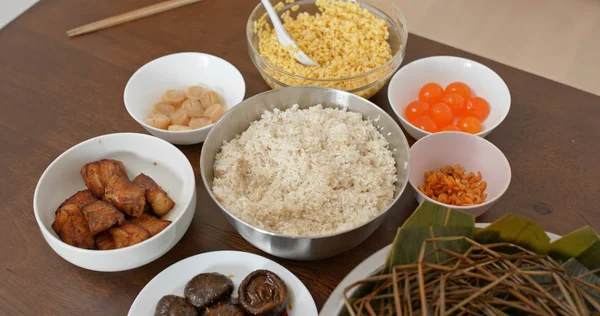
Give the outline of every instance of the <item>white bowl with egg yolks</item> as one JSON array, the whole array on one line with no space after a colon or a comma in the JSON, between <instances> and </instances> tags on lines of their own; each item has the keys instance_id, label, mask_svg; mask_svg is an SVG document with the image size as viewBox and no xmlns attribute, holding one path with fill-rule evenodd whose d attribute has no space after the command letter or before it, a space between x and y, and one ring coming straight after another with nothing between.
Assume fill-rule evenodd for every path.
<instances>
[{"instance_id":1,"label":"white bowl with egg yolks","mask_svg":"<svg viewBox=\"0 0 600 316\"><path fill-rule=\"evenodd\" d=\"M418 99L419 91L426 83L433 82L445 87L452 82L463 82L470 86L474 95L484 98L489 102L490 108L489 116L482 123L482 131L475 135L485 137L502 123L509 113L511 102L511 96L507 85L499 75L488 67L482 64L468 59L451 56L434 56L416 60L400 68L392 78L388 88L388 98L392 108L403 128L416 140L420 139L432 133L420 129L409 122L405 116L405 108L410 102Z\"/></svg>"},{"instance_id":2,"label":"white bowl with egg yolks","mask_svg":"<svg viewBox=\"0 0 600 316\"><path fill-rule=\"evenodd\" d=\"M149 62L137 70L128 81L124 93L124 102L129 115L151 134L174 144L181 145L199 144L205 140L214 123L205 127L188 131L168 131L151 126L146 123L146 119L152 111L152 106L160 100L162 95L166 90L175 89L183 90L189 86L196 85L216 91L222 98L225 112L242 101L245 95L245 82L239 70L230 63L218 57L208 54L192 52L183 52L164 56Z\"/></svg>"}]
</instances>

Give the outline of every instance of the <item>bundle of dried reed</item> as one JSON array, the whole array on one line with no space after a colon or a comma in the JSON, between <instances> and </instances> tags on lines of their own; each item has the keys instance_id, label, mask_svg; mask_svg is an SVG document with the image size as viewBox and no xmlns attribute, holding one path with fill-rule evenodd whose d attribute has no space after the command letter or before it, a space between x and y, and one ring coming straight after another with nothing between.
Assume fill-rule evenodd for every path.
<instances>
[{"instance_id":1,"label":"bundle of dried reed","mask_svg":"<svg viewBox=\"0 0 600 316\"><path fill-rule=\"evenodd\" d=\"M353 316L370 315L510 315L518 314L535 315L593 315L600 312L600 280L595 274L598 270L577 269L578 264L574 259L571 265L561 265L549 256L540 254L510 243L481 244L467 237L459 236L426 239L423 243L416 263L393 266L391 273L372 277L355 283L345 290L344 297L348 313ZM466 242L470 247L463 253L458 253L448 249L443 243ZM366 294L359 297L350 297L348 293L356 293L356 287L369 288ZM588 271L578 275L575 271Z\"/></svg>"}]
</instances>

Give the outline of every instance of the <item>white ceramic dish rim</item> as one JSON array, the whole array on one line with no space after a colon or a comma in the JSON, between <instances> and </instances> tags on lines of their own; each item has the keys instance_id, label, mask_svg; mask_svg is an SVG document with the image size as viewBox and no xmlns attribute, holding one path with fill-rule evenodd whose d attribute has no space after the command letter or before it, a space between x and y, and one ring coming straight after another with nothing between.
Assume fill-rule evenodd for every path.
<instances>
[{"instance_id":1,"label":"white ceramic dish rim","mask_svg":"<svg viewBox=\"0 0 600 316\"><path fill-rule=\"evenodd\" d=\"M356 282L370 276L372 274L383 266L382 262L384 262L392 246L392 244L386 246L374 253L358 265L349 273L343 279L333 291L323 306L319 314L321 316L327 316L338 315L338 313L343 307L342 305L344 304L341 300L338 302L337 298L342 298L344 289ZM561 236L546 231L546 235L550 238L551 242L560 238ZM489 225L489 223L476 223L474 227L483 228Z\"/></svg>"},{"instance_id":2,"label":"white ceramic dish rim","mask_svg":"<svg viewBox=\"0 0 600 316\"><path fill-rule=\"evenodd\" d=\"M93 254L104 253L118 253L132 250L156 238L159 238L168 231L175 228L174 223L180 220L184 213L190 205L192 200L188 200L183 208L184 211L180 212L177 217L172 220L172 224L156 235L140 243L120 249L104 250L86 249L75 247L64 242L56 236L42 223L36 203L40 189L39 185L46 176L49 171L54 164L63 157L67 155L79 147L90 142L93 142L100 138L121 137L127 137L131 136L138 137L152 138L156 140L167 144L175 149L178 155L182 156L188 163L185 168L188 169L188 174L194 175L193 169L186 156L172 144L162 139L150 135L135 133L112 133L98 136L88 139L73 146L54 159L50 165L45 169L36 186L33 199L34 213L36 220L40 229L46 232L58 242L64 244L68 249L83 253ZM192 191L191 195L193 199L194 195ZM191 182L195 184L195 179Z\"/></svg>"},{"instance_id":3,"label":"white ceramic dish rim","mask_svg":"<svg viewBox=\"0 0 600 316\"><path fill-rule=\"evenodd\" d=\"M451 205L439 202L430 198L419 191L417 186L413 184L409 177L408 181L413 189L414 189L415 193L421 196L428 201L435 204L459 210L469 210L481 207L492 204L502 197L509 187L512 179L512 170L509 163L507 158L499 148L485 138L481 137L475 135L462 132L444 132L447 133L451 133L460 134L461 136L474 137L476 141L481 141L486 142L490 145L501 154L505 159L507 163L508 169L508 179L507 184L497 196L484 202L484 203L468 206L459 206ZM418 140L413 144L413 146L422 140L435 135L433 134L429 134Z\"/></svg>"},{"instance_id":4,"label":"white ceramic dish rim","mask_svg":"<svg viewBox=\"0 0 600 316\"><path fill-rule=\"evenodd\" d=\"M296 275L280 264L274 261L256 254L240 251L224 250L222 251L215 251L198 254L183 259L171 265L164 269L147 283L144 287L138 294L134 300L127 315L133 316L132 311L138 300L144 295L146 291L150 291L148 286L155 280L159 279L161 275L166 274L168 270L177 269L179 265L183 265L184 261L192 260L198 257L223 256L234 254L241 256L247 256L248 258L252 258L256 260L271 264L281 271L285 271L289 274L288 277L292 278L296 284L302 285L297 287L292 287L290 292L294 295L298 290L305 291L311 299L311 303L310 306L306 306L307 301L299 302L294 302L294 306L300 305L314 311L316 316L317 308L311 294L304 284ZM196 273L202 273L208 271L199 271ZM278 273L276 270L272 272Z\"/></svg>"},{"instance_id":5,"label":"white ceramic dish rim","mask_svg":"<svg viewBox=\"0 0 600 316\"><path fill-rule=\"evenodd\" d=\"M324 235L310 236L299 236L284 234L280 234L268 231L248 223L232 213L219 203L213 193L211 188L207 188L208 193L219 207L229 215L234 218L240 223L254 230L266 235L293 239L295 240L299 240L327 238L347 233L367 225L382 216L386 216L388 212L399 200L402 195L405 191L407 186L410 181L410 170L411 160L410 147L408 147L406 160L405 163L408 167L405 178L407 179L402 186L400 193L377 215L361 225L338 232L336 232ZM380 112L379 115L385 116L395 123L395 122L391 116L381 108L366 98L365 101L373 106ZM266 93L269 93L274 90L269 90L253 96L241 102L243 102ZM204 172L201 176L205 185L207 184ZM346 109L350 112L358 113L362 115L362 113ZM342 109L346 107L337 105L337 108ZM233 115L229 113L225 113L222 119L227 115ZM211 136L212 130L208 134L207 139ZM404 135L405 143L409 143ZM204 152L204 146L201 151ZM346 91L341 92L350 93ZM220 119L217 123L221 121Z\"/></svg>"},{"instance_id":6,"label":"white ceramic dish rim","mask_svg":"<svg viewBox=\"0 0 600 316\"><path fill-rule=\"evenodd\" d=\"M499 78L508 95L508 99L512 100L508 87L502 77L490 68L483 64L466 58L453 56L441 55L443 56L435 56L427 57L415 60L401 67L394 75L390 81L389 87L393 87L396 81L400 80L400 74L404 68L412 65L413 67L426 62L437 59L452 59L463 62L469 62L490 71ZM392 104L392 89L388 89L388 99L391 105L393 111L402 122L428 135L432 135L433 133L418 128L408 121L400 111L406 107L398 108ZM472 135L474 135L482 137L496 128L505 120L510 111L511 103L510 101L505 112L498 120L496 123L488 127L480 132Z\"/></svg>"},{"instance_id":7,"label":"white ceramic dish rim","mask_svg":"<svg viewBox=\"0 0 600 316\"><path fill-rule=\"evenodd\" d=\"M186 54L206 56L220 60L231 66L240 77L241 77L244 84L242 88L242 102L245 96L246 88L245 81L239 69L225 59L209 54L197 52L180 52L162 56L150 61L142 66L131 76L126 85L124 91L128 91L130 84L135 77L139 76L141 71L145 68L164 59L178 55ZM125 92L124 95L123 100L127 111L132 118L141 125L145 128L158 132L164 132L177 134L181 134L190 133L196 131L206 130L211 128L216 122L201 128L191 130L181 131L175 131L159 129L154 127L147 124L142 120L139 119L130 111L126 101ZM231 109L238 104L234 104L228 109Z\"/></svg>"}]
</instances>

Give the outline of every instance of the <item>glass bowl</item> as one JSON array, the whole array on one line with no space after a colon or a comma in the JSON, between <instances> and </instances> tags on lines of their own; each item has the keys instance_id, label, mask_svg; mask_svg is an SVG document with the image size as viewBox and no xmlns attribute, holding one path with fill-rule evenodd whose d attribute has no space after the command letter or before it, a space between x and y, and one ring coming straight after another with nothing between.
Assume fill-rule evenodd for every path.
<instances>
[{"instance_id":1,"label":"glass bowl","mask_svg":"<svg viewBox=\"0 0 600 316\"><path fill-rule=\"evenodd\" d=\"M254 9L249 18L246 29L250 58L268 85L274 89L290 86L318 86L338 89L350 92L365 98L369 98L378 92L388 81L393 73L399 68L405 55L408 33L405 17L395 3L390 0L362 0L358 2L362 8L369 10L373 15L386 21L389 34L389 42L392 53L392 58L382 65L372 70L362 74L346 78L324 79L311 78L293 74L275 66L260 55L258 36L254 29L254 22L258 20L267 12L261 3ZM291 17L295 18L298 13L305 12L315 14L318 10L314 0L302 0L291 3L285 3L284 7L277 12L280 14L298 4L298 10L291 12ZM274 5L284 0L270 0ZM266 21L272 26L270 19L266 16Z\"/></svg>"}]
</instances>

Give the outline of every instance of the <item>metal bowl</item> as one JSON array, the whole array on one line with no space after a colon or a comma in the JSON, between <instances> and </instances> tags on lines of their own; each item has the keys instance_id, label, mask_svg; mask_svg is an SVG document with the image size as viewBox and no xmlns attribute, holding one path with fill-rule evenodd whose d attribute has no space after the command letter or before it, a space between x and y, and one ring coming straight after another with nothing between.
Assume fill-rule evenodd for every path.
<instances>
[{"instance_id":1,"label":"metal bowl","mask_svg":"<svg viewBox=\"0 0 600 316\"><path fill-rule=\"evenodd\" d=\"M334 89L318 87L287 87L262 93L245 100L227 112L213 127L205 141L201 152L200 163L202 179L211 197L220 208L227 219L240 235L256 247L274 256L290 259L303 260L316 260L334 256L357 246L373 233L383 221L387 213L397 201L404 190L408 181L409 169L409 148L406 138L397 123L385 112L372 102L350 93ZM215 197L212 191L213 181L213 166L216 154L220 151L223 141L229 141L245 131L253 121L258 120L265 111L276 109L284 110L296 104L303 108L321 104L325 107L347 107L349 111L361 113L364 119L370 119L388 141L396 162L398 180L393 201L376 217L358 227L329 235L305 237L294 236L272 233L248 224L231 214Z\"/></svg>"}]
</instances>

